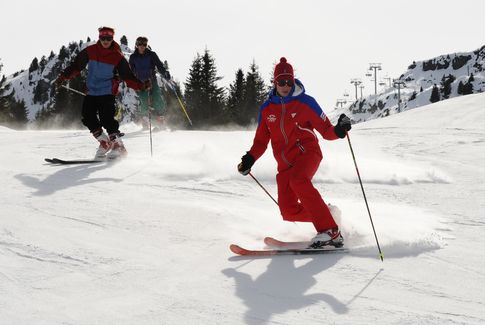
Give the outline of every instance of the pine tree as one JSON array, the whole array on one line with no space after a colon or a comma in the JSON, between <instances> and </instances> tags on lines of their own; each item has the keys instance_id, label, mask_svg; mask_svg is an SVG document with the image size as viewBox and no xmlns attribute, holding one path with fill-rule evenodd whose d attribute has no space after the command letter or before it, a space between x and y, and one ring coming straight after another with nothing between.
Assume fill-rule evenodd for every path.
<instances>
[{"instance_id":1,"label":"pine tree","mask_svg":"<svg viewBox=\"0 0 485 325\"><path fill-rule=\"evenodd\" d=\"M15 92L14 88L7 96L4 92L9 89L10 86L5 84L6 80L5 76L3 76L0 82L0 122L5 123L15 128L23 128L28 121L27 116L28 112L24 100L17 101L15 97ZM39 66L37 58L34 58L29 69L29 73L37 70ZM29 81L32 76L29 75ZM1 71L1 64L0 69Z\"/></svg>"},{"instance_id":2,"label":"pine tree","mask_svg":"<svg viewBox=\"0 0 485 325\"><path fill-rule=\"evenodd\" d=\"M243 111L244 115L241 120L244 126L250 123L254 123L258 117L259 112L259 108L265 100L267 93L265 84L259 72L259 69L255 62L253 61L250 66L249 70L246 76L245 102Z\"/></svg>"},{"instance_id":3,"label":"pine tree","mask_svg":"<svg viewBox=\"0 0 485 325\"><path fill-rule=\"evenodd\" d=\"M184 97L186 104L188 112L194 122L198 122L202 117L202 92L201 88L202 82L202 58L198 52L196 58L193 60L192 65L189 71L189 74L184 84L185 88Z\"/></svg>"},{"instance_id":4,"label":"pine tree","mask_svg":"<svg viewBox=\"0 0 485 325\"><path fill-rule=\"evenodd\" d=\"M69 57L69 53L65 46L63 45L60 50L59 52L58 59L60 61L64 61L65 59Z\"/></svg>"},{"instance_id":5,"label":"pine tree","mask_svg":"<svg viewBox=\"0 0 485 325\"><path fill-rule=\"evenodd\" d=\"M50 126L52 125L64 127L81 127L81 123L80 119L83 100L83 96L73 93L62 87L54 94L54 99L52 103L48 108L44 110L39 118L38 124L44 124L44 126ZM84 89L86 73L84 70L80 75L69 81L69 86L74 89L81 91Z\"/></svg>"},{"instance_id":6,"label":"pine tree","mask_svg":"<svg viewBox=\"0 0 485 325\"><path fill-rule=\"evenodd\" d=\"M410 101L415 100L417 96L417 92L415 91L414 90L408 101Z\"/></svg>"},{"instance_id":7,"label":"pine tree","mask_svg":"<svg viewBox=\"0 0 485 325\"><path fill-rule=\"evenodd\" d=\"M47 60L45 56L42 56L42 57L39 63L39 67L40 67L42 73L44 71L45 67L47 64Z\"/></svg>"},{"instance_id":8,"label":"pine tree","mask_svg":"<svg viewBox=\"0 0 485 325\"><path fill-rule=\"evenodd\" d=\"M6 78L5 79L5 75L2 75L2 77L0 81L0 96L1 96L3 88L3 86L5 82ZM1 76L2 67L3 69L3 65L0 61L0 74Z\"/></svg>"},{"instance_id":9,"label":"pine tree","mask_svg":"<svg viewBox=\"0 0 485 325\"><path fill-rule=\"evenodd\" d=\"M442 88L443 97L444 99L448 99L451 93L452 87L451 89L451 85L456 78L451 74L449 74L448 77L444 76L443 77L441 82Z\"/></svg>"},{"instance_id":10,"label":"pine tree","mask_svg":"<svg viewBox=\"0 0 485 325\"><path fill-rule=\"evenodd\" d=\"M35 121L37 125L43 127L47 127L58 123L54 123L62 118L62 112L64 108L69 106L70 96L69 91L62 87L61 86L55 94L54 100L49 107L43 109L38 113L36 117L36 121Z\"/></svg>"},{"instance_id":11,"label":"pine tree","mask_svg":"<svg viewBox=\"0 0 485 325\"><path fill-rule=\"evenodd\" d=\"M440 93L439 89L436 84L433 87L432 92L430 98L430 102L433 103L440 101Z\"/></svg>"},{"instance_id":12,"label":"pine tree","mask_svg":"<svg viewBox=\"0 0 485 325\"><path fill-rule=\"evenodd\" d=\"M463 95L464 85L462 81L460 81L458 85L457 92L459 95Z\"/></svg>"},{"instance_id":13,"label":"pine tree","mask_svg":"<svg viewBox=\"0 0 485 325\"><path fill-rule=\"evenodd\" d=\"M244 75L243 69L238 69L236 73L234 83L229 86L229 94L227 102L227 115L228 121L233 122L239 124L243 124L240 118L242 110L243 112L245 101L245 95L246 81Z\"/></svg>"},{"instance_id":14,"label":"pine tree","mask_svg":"<svg viewBox=\"0 0 485 325\"><path fill-rule=\"evenodd\" d=\"M8 116L7 111L8 107L7 106L6 99L4 95L5 90L5 83L6 79L4 75L3 75L0 81L0 123L4 122ZM3 66L3 65L0 61L0 76Z\"/></svg>"},{"instance_id":15,"label":"pine tree","mask_svg":"<svg viewBox=\"0 0 485 325\"><path fill-rule=\"evenodd\" d=\"M470 76L468 79L467 84L466 82L463 86L463 90L462 94L464 95L473 94L473 89L474 91L473 84L474 78L473 74L470 74Z\"/></svg>"},{"instance_id":16,"label":"pine tree","mask_svg":"<svg viewBox=\"0 0 485 325\"><path fill-rule=\"evenodd\" d=\"M23 128L28 121L27 116L28 112L24 101L22 99L20 102L15 99L15 90L13 90L7 95L3 95L4 91L8 89L8 85L0 86L0 123L8 125L15 128Z\"/></svg>"},{"instance_id":17,"label":"pine tree","mask_svg":"<svg viewBox=\"0 0 485 325\"><path fill-rule=\"evenodd\" d=\"M37 70L39 67L38 59L35 57L31 63L30 67L29 68L29 73L31 73Z\"/></svg>"},{"instance_id":18,"label":"pine tree","mask_svg":"<svg viewBox=\"0 0 485 325\"><path fill-rule=\"evenodd\" d=\"M202 58L203 65L202 66L202 89L206 95L205 99L206 103L205 108L206 106L204 120L210 125L218 124L224 113L224 106L225 92L223 87L218 87L217 82L223 78L218 76L217 75L217 70L214 57L210 54L208 49L206 49Z\"/></svg>"},{"instance_id":19,"label":"pine tree","mask_svg":"<svg viewBox=\"0 0 485 325\"><path fill-rule=\"evenodd\" d=\"M43 79L40 79L40 80L36 82L33 91L34 97L33 95L33 100L34 104L40 103L43 104L47 102L49 98L49 92L52 86L49 82Z\"/></svg>"},{"instance_id":20,"label":"pine tree","mask_svg":"<svg viewBox=\"0 0 485 325\"><path fill-rule=\"evenodd\" d=\"M123 45L128 46L128 41L126 36L124 34L120 39L120 44Z\"/></svg>"},{"instance_id":21,"label":"pine tree","mask_svg":"<svg viewBox=\"0 0 485 325\"><path fill-rule=\"evenodd\" d=\"M78 44L76 42L73 42L69 43L69 50L71 54L74 54L78 48Z\"/></svg>"},{"instance_id":22,"label":"pine tree","mask_svg":"<svg viewBox=\"0 0 485 325\"><path fill-rule=\"evenodd\" d=\"M19 101L14 100L12 104L11 110L13 126L17 128L24 128L26 125L28 121L27 116L28 113L26 105L24 101L24 100Z\"/></svg>"},{"instance_id":23,"label":"pine tree","mask_svg":"<svg viewBox=\"0 0 485 325\"><path fill-rule=\"evenodd\" d=\"M189 72L189 75L185 83L185 99L188 111L194 123L200 127L214 125L222 122L224 118L224 88L217 86L217 83L222 77L217 76L217 70L215 64L215 60L206 48L203 56L197 55L193 62Z\"/></svg>"}]
</instances>

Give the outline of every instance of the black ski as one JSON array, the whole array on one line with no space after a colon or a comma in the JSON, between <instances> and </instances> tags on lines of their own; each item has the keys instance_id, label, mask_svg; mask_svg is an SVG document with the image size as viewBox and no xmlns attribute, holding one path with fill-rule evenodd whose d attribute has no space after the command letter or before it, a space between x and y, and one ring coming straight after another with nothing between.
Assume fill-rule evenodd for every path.
<instances>
[{"instance_id":1,"label":"black ski","mask_svg":"<svg viewBox=\"0 0 485 325\"><path fill-rule=\"evenodd\" d=\"M99 163L107 161L104 159L82 160L64 160L56 158L51 158L53 159L47 158L43 159L47 162L54 164L59 164L63 165L70 164L82 164Z\"/></svg>"}]
</instances>

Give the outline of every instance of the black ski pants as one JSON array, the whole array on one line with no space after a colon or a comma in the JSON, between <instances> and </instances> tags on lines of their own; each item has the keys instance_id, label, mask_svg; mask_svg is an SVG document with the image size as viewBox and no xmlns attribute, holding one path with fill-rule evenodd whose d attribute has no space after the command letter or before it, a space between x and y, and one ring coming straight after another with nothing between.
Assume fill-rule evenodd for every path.
<instances>
[{"instance_id":1,"label":"black ski pants","mask_svg":"<svg viewBox=\"0 0 485 325\"><path fill-rule=\"evenodd\" d=\"M108 134L119 133L119 124L115 117L115 96L111 95L93 96L87 95L84 99L82 110L82 123L89 129L91 133L101 128L101 127L105 128Z\"/></svg>"}]
</instances>

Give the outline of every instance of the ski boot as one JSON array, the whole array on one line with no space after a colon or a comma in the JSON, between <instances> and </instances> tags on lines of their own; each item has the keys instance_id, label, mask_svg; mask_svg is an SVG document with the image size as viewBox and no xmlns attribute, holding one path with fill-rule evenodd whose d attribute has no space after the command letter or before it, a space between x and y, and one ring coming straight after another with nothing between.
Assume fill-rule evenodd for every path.
<instances>
[{"instance_id":1,"label":"ski boot","mask_svg":"<svg viewBox=\"0 0 485 325\"><path fill-rule=\"evenodd\" d=\"M110 159L115 159L127 155L127 151L121 139L122 134L118 132L116 133L110 134L109 138L112 144L112 146L111 151L107 154L107 158Z\"/></svg>"},{"instance_id":2,"label":"ski boot","mask_svg":"<svg viewBox=\"0 0 485 325\"><path fill-rule=\"evenodd\" d=\"M95 154L95 159L99 159L106 158L107 153L112 149L112 144L110 140L106 134L104 133L102 129L99 129L93 132L92 131L93 136L99 141L99 146Z\"/></svg>"},{"instance_id":3,"label":"ski boot","mask_svg":"<svg viewBox=\"0 0 485 325\"><path fill-rule=\"evenodd\" d=\"M324 231L320 232L312 239L308 248L319 249L323 248L326 246L334 246L335 248L339 248L343 246L343 238L338 228L328 229Z\"/></svg>"}]
</instances>

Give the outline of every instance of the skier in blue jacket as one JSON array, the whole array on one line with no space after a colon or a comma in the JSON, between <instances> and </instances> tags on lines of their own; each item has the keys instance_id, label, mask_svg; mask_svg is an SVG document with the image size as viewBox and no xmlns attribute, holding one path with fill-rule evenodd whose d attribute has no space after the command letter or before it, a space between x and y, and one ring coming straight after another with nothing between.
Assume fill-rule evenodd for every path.
<instances>
[{"instance_id":1,"label":"skier in blue jacket","mask_svg":"<svg viewBox=\"0 0 485 325\"><path fill-rule=\"evenodd\" d=\"M96 158L115 158L128 154L121 138L122 134L119 130L119 124L115 117L115 97L118 93L119 79L115 72L126 82L129 87L135 90L146 89L150 87L149 81L143 82L136 78L121 51L119 44L114 41L114 28L104 26L99 28L99 39L97 43L89 46L82 50L59 76L56 81L58 88L63 82L73 78L80 74L82 70L88 68L87 81L87 90L82 109L82 122L99 142L99 146L96 152ZM107 130L108 136L104 133L103 128Z\"/></svg>"},{"instance_id":2,"label":"skier in blue jacket","mask_svg":"<svg viewBox=\"0 0 485 325\"><path fill-rule=\"evenodd\" d=\"M163 78L167 80L171 79L170 73L165 68L158 56L148 45L148 38L141 36L136 39L136 51L130 56L129 61L132 70L138 79L144 82L150 79L152 88L138 91L140 103L139 113L144 127L147 126L147 119L149 106L154 110L155 120L157 124L161 124L163 121L163 116L166 106L166 102L163 97L160 87L158 85L156 78L156 68Z\"/></svg>"}]
</instances>

